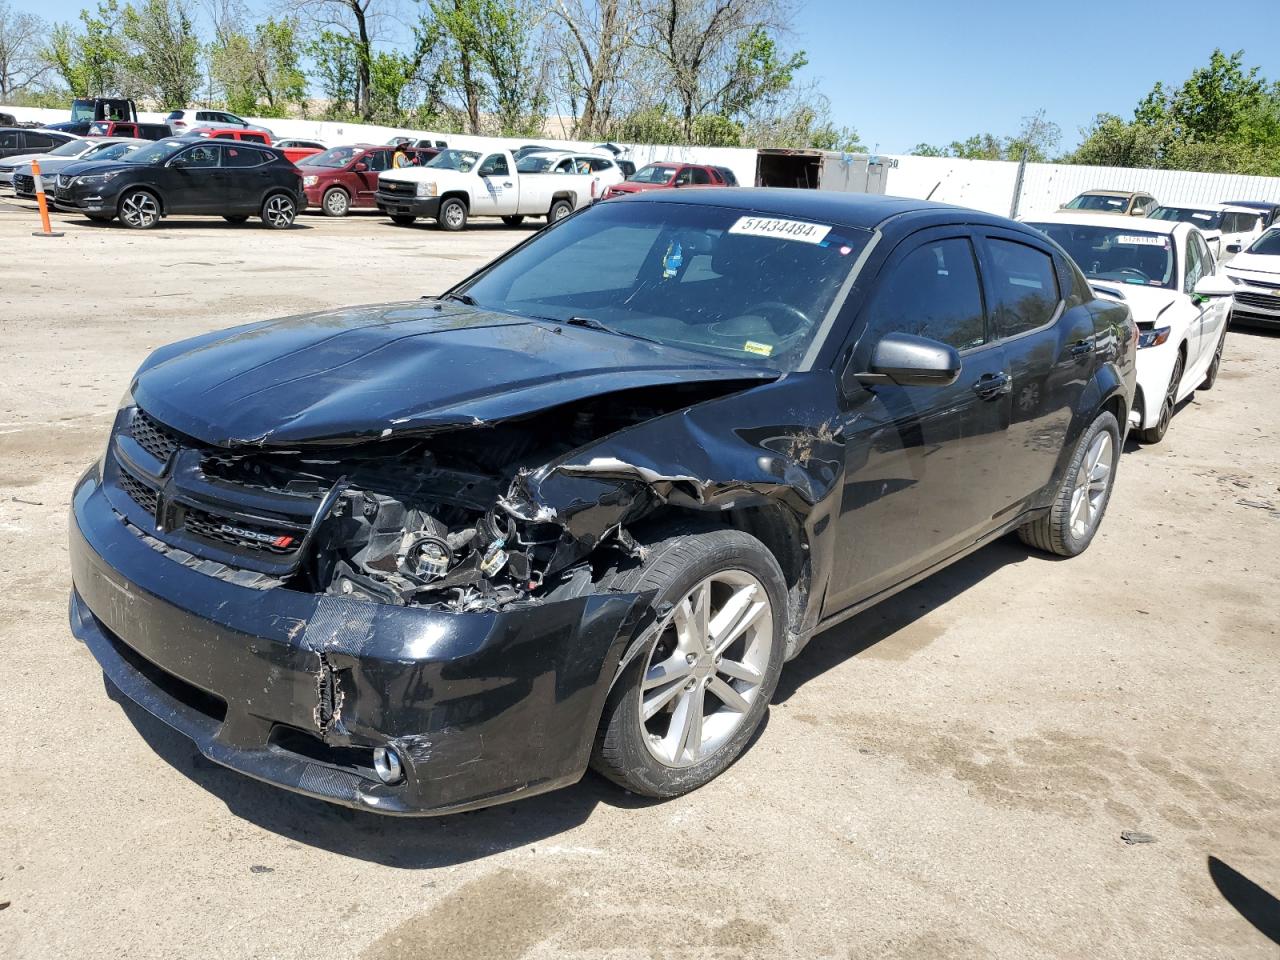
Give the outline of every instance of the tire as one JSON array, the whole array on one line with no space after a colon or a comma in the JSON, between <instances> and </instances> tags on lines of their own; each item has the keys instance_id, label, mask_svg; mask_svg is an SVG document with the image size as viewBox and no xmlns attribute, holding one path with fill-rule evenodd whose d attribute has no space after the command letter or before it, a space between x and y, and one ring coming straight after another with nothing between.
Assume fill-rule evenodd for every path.
<instances>
[{"instance_id":1,"label":"tire","mask_svg":"<svg viewBox=\"0 0 1280 960\"><path fill-rule=\"evenodd\" d=\"M1185 353L1180 350L1171 375L1170 383L1164 396L1161 401L1160 415L1155 426L1138 431L1138 440L1145 445L1150 445L1158 443L1164 438L1170 424L1176 405L1176 394L1181 381L1185 363Z\"/></svg>"},{"instance_id":2,"label":"tire","mask_svg":"<svg viewBox=\"0 0 1280 960\"><path fill-rule=\"evenodd\" d=\"M785 653L787 592L777 561L759 540L741 531L727 528L699 531L671 530L649 542L647 560L612 577L608 588L627 591L657 590L655 605L674 604L666 628L651 638L630 662L608 696L590 762L596 771L636 794L658 798L674 797L702 786L723 772L739 755L761 723L777 683ZM734 627L751 618L719 657L712 652L706 632L686 631L682 641L676 624L690 622L684 600L705 589L712 615L745 594L743 613ZM642 702L654 711L648 719L641 717Z\"/></svg>"},{"instance_id":3,"label":"tire","mask_svg":"<svg viewBox=\"0 0 1280 960\"><path fill-rule=\"evenodd\" d=\"M223 219L228 222L234 224L241 224L247 222L250 217L247 215L239 214L237 215L224 215Z\"/></svg>"},{"instance_id":4,"label":"tire","mask_svg":"<svg viewBox=\"0 0 1280 960\"><path fill-rule=\"evenodd\" d=\"M389 217L396 226L407 226L411 225L416 221L417 217L413 215L393 214Z\"/></svg>"},{"instance_id":5,"label":"tire","mask_svg":"<svg viewBox=\"0 0 1280 960\"><path fill-rule=\"evenodd\" d=\"M1222 333L1216 346L1213 358L1204 378L1198 389L1207 391L1213 388L1218 377L1225 346L1228 322L1224 326Z\"/></svg>"},{"instance_id":6,"label":"tire","mask_svg":"<svg viewBox=\"0 0 1280 960\"><path fill-rule=\"evenodd\" d=\"M326 191L322 198L321 208L325 216L336 217L344 217L348 215L350 208L350 198L346 191L339 187L334 187Z\"/></svg>"},{"instance_id":7,"label":"tire","mask_svg":"<svg viewBox=\"0 0 1280 960\"><path fill-rule=\"evenodd\" d=\"M277 193L269 196L264 202L260 215L265 226L271 229L286 229L292 226L297 214L297 204L293 197L284 193Z\"/></svg>"},{"instance_id":8,"label":"tire","mask_svg":"<svg viewBox=\"0 0 1280 960\"><path fill-rule=\"evenodd\" d=\"M443 200L438 211L437 222L438 229L450 232L457 232L465 229L467 221L467 207L460 199L454 197Z\"/></svg>"},{"instance_id":9,"label":"tire","mask_svg":"<svg viewBox=\"0 0 1280 960\"><path fill-rule=\"evenodd\" d=\"M1101 523L1110 497L1119 460L1121 439L1119 424L1111 412L1103 411L1079 439L1047 515L1018 528L1018 535L1023 542L1042 551L1066 557L1075 557L1087 549ZM1077 511L1084 511L1083 524Z\"/></svg>"},{"instance_id":10,"label":"tire","mask_svg":"<svg viewBox=\"0 0 1280 960\"><path fill-rule=\"evenodd\" d=\"M563 219L573 212L572 204L568 200L560 199L553 202L547 216L548 224L553 224Z\"/></svg>"},{"instance_id":11,"label":"tire","mask_svg":"<svg viewBox=\"0 0 1280 960\"><path fill-rule=\"evenodd\" d=\"M501 218L504 224L510 227L518 227L524 222L524 215L506 215Z\"/></svg>"},{"instance_id":12,"label":"tire","mask_svg":"<svg viewBox=\"0 0 1280 960\"><path fill-rule=\"evenodd\" d=\"M143 230L155 228L161 218L161 209L159 201L155 194L143 189L134 189L126 192L120 198L117 209L117 214L122 224L131 229Z\"/></svg>"}]
</instances>

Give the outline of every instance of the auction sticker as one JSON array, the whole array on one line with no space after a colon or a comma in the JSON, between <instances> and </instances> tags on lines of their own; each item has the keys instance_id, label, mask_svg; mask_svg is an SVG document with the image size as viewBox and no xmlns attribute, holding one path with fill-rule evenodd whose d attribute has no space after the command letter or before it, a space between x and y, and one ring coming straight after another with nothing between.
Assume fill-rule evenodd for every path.
<instances>
[{"instance_id":1,"label":"auction sticker","mask_svg":"<svg viewBox=\"0 0 1280 960\"><path fill-rule=\"evenodd\" d=\"M1153 235L1120 235L1116 237L1116 243L1122 245L1146 245L1163 247L1167 247L1169 243L1168 237Z\"/></svg>"},{"instance_id":2,"label":"auction sticker","mask_svg":"<svg viewBox=\"0 0 1280 960\"><path fill-rule=\"evenodd\" d=\"M746 216L740 218L727 231L733 234L779 238L813 244L819 244L830 231L832 227L822 225L784 219Z\"/></svg>"}]
</instances>

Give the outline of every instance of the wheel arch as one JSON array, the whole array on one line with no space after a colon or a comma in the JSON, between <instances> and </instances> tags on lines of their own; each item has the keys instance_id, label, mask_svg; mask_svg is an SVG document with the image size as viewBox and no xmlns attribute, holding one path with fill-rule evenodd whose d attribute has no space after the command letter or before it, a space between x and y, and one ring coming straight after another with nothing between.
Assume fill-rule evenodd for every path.
<instances>
[{"instance_id":1,"label":"wheel arch","mask_svg":"<svg viewBox=\"0 0 1280 960\"><path fill-rule=\"evenodd\" d=\"M440 196L440 204L442 205L448 200L453 199L457 199L461 201L469 214L471 203L471 199L470 195L467 191L458 189L450 189Z\"/></svg>"},{"instance_id":2,"label":"wheel arch","mask_svg":"<svg viewBox=\"0 0 1280 960\"><path fill-rule=\"evenodd\" d=\"M161 191L151 184L136 184L125 188L118 193L116 204L117 216L125 196L136 191L145 192L155 198L160 208L161 217L168 215L166 199Z\"/></svg>"}]
</instances>

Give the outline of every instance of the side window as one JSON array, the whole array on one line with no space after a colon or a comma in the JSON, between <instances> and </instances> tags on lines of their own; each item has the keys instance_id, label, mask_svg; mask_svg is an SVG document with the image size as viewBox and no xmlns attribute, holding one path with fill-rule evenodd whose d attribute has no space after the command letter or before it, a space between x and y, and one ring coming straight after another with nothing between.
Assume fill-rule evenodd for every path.
<instances>
[{"instance_id":1,"label":"side window","mask_svg":"<svg viewBox=\"0 0 1280 960\"><path fill-rule=\"evenodd\" d=\"M674 180L674 184L684 185L692 182L692 168L687 167L680 170Z\"/></svg>"},{"instance_id":2,"label":"side window","mask_svg":"<svg viewBox=\"0 0 1280 960\"><path fill-rule=\"evenodd\" d=\"M219 166L219 159L220 147L210 144L206 145L202 144L191 148L175 157L172 162L174 166L190 169L195 168L211 168Z\"/></svg>"},{"instance_id":3,"label":"side window","mask_svg":"<svg viewBox=\"0 0 1280 960\"><path fill-rule=\"evenodd\" d=\"M196 111L196 117L197 121L205 122L216 121L217 115L210 111Z\"/></svg>"},{"instance_id":4,"label":"side window","mask_svg":"<svg viewBox=\"0 0 1280 960\"><path fill-rule=\"evenodd\" d=\"M18 149L18 139L19 135L17 131L0 131L0 149Z\"/></svg>"},{"instance_id":5,"label":"side window","mask_svg":"<svg viewBox=\"0 0 1280 960\"><path fill-rule=\"evenodd\" d=\"M990 308L995 328L1001 337L1011 337L1041 327L1053 318L1060 298L1057 278L1052 256L1034 247L1021 243L995 238L987 238L987 248L991 255L990 287L992 291Z\"/></svg>"},{"instance_id":6,"label":"side window","mask_svg":"<svg viewBox=\"0 0 1280 960\"><path fill-rule=\"evenodd\" d=\"M570 174L574 172L574 162L572 158L566 158L558 163L553 171L556 173Z\"/></svg>"},{"instance_id":7,"label":"side window","mask_svg":"<svg viewBox=\"0 0 1280 960\"><path fill-rule=\"evenodd\" d=\"M505 176L509 175L509 168L505 155L501 154L494 154L487 157L481 165L478 172L480 176Z\"/></svg>"},{"instance_id":8,"label":"side window","mask_svg":"<svg viewBox=\"0 0 1280 960\"><path fill-rule=\"evenodd\" d=\"M270 157L262 151L251 147L236 145L228 145L223 147L223 165L227 167L242 168L257 167L269 161Z\"/></svg>"},{"instance_id":9,"label":"side window","mask_svg":"<svg viewBox=\"0 0 1280 960\"><path fill-rule=\"evenodd\" d=\"M378 150L370 153L363 158L363 162L367 165L369 170L376 172L384 171L391 168L393 152L389 150Z\"/></svg>"},{"instance_id":10,"label":"side window","mask_svg":"<svg viewBox=\"0 0 1280 960\"><path fill-rule=\"evenodd\" d=\"M1200 249L1196 242L1199 234L1190 234L1186 246L1183 291L1189 294L1204 273L1204 267Z\"/></svg>"},{"instance_id":11,"label":"side window","mask_svg":"<svg viewBox=\"0 0 1280 960\"><path fill-rule=\"evenodd\" d=\"M47 135L32 133L27 133L25 136L25 148L35 151L50 149L54 144L53 139Z\"/></svg>"},{"instance_id":12,"label":"side window","mask_svg":"<svg viewBox=\"0 0 1280 960\"><path fill-rule=\"evenodd\" d=\"M611 170L614 166L612 162L603 158L590 158L589 163L590 167L593 172L599 172Z\"/></svg>"},{"instance_id":13,"label":"side window","mask_svg":"<svg viewBox=\"0 0 1280 960\"><path fill-rule=\"evenodd\" d=\"M214 138L219 139L235 139L235 135L229 131L222 131L214 134Z\"/></svg>"},{"instance_id":14,"label":"side window","mask_svg":"<svg viewBox=\"0 0 1280 960\"><path fill-rule=\"evenodd\" d=\"M973 248L967 239L953 238L929 242L912 251L892 268L888 276L881 280L867 310L863 342L873 344L888 332L902 332L935 339L963 351L986 343L984 312Z\"/></svg>"},{"instance_id":15,"label":"side window","mask_svg":"<svg viewBox=\"0 0 1280 960\"><path fill-rule=\"evenodd\" d=\"M1201 276L1213 275L1216 271L1216 263L1213 255L1202 235L1196 233L1194 240L1200 255L1202 267L1201 272Z\"/></svg>"},{"instance_id":16,"label":"side window","mask_svg":"<svg viewBox=\"0 0 1280 960\"><path fill-rule=\"evenodd\" d=\"M266 144L266 135L252 131L243 133L240 139L247 141Z\"/></svg>"},{"instance_id":17,"label":"side window","mask_svg":"<svg viewBox=\"0 0 1280 960\"><path fill-rule=\"evenodd\" d=\"M692 173L692 184L709 185L712 181L711 177L707 170L700 168L693 168Z\"/></svg>"}]
</instances>

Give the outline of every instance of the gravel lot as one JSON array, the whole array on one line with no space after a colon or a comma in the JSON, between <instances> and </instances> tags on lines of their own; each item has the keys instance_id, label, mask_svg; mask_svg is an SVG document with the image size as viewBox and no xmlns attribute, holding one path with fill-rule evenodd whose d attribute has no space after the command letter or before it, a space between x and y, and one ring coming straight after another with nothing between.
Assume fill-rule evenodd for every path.
<instances>
[{"instance_id":1,"label":"gravel lot","mask_svg":"<svg viewBox=\"0 0 1280 960\"><path fill-rule=\"evenodd\" d=\"M67 626L66 507L74 478L101 453L110 416L132 370L157 344L272 315L437 292L528 232L484 225L459 235L394 227L381 217L307 218L286 234L214 221L173 220L146 235L60 216L64 239L33 239L34 205L0 199L0 576L0 905L0 957L259 958L773 957L942 958L1276 958L1280 949L1227 902L1243 888L1232 871L1280 897L1280 636L1280 336L1232 331L1218 387L1184 406L1163 445L1126 452L1106 523L1085 557L1059 563L1002 541L816 640L785 672L765 730L741 761L706 789L669 803L642 803L589 774L579 786L509 806L441 819L391 821L296 797L205 762L185 740L116 696ZM1148 833L1155 842L1126 844L1122 831ZM1278 905L1254 891L1262 911Z\"/></svg>"}]
</instances>

